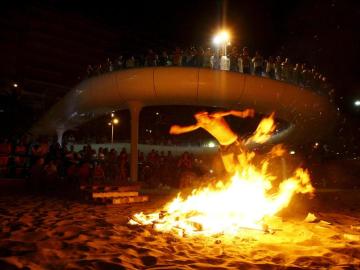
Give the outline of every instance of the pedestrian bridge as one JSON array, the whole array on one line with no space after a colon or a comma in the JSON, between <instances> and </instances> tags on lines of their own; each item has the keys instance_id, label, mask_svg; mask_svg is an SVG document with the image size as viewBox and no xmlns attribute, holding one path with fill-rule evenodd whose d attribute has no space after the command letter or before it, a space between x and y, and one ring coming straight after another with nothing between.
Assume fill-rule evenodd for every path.
<instances>
[{"instance_id":1,"label":"pedestrian bridge","mask_svg":"<svg viewBox=\"0 0 360 270\"><path fill-rule=\"evenodd\" d=\"M233 72L201 68L175 67L146 67L118 71L104 74L82 81L48 112L31 130L34 134L57 134L61 137L64 131L74 128L94 118L114 110L125 109L130 109L131 119L132 152L137 161L138 119L141 108L145 106L177 105L212 106L233 109L254 108L257 113L266 114L275 112L276 117L289 122L288 128L273 135L269 143L285 142L302 144L307 141L313 141L326 135L332 129L336 116L336 110L327 97L310 90L284 82L261 77Z\"/></svg>"},{"instance_id":2,"label":"pedestrian bridge","mask_svg":"<svg viewBox=\"0 0 360 270\"><path fill-rule=\"evenodd\" d=\"M309 140L314 140L321 137L330 131L336 114L333 106L326 97L301 87L283 82L241 73L199 68L153 67L135 69L123 70L105 74L82 81L45 115L31 130L36 134L55 134L56 130L62 129L66 130L76 127L93 118L114 110L129 108L132 102L139 102L140 106L171 105L215 106L233 109L254 108L258 113L267 114L274 111L277 117L290 123L289 128L275 135L273 141L285 141L302 143Z\"/></svg>"}]
</instances>

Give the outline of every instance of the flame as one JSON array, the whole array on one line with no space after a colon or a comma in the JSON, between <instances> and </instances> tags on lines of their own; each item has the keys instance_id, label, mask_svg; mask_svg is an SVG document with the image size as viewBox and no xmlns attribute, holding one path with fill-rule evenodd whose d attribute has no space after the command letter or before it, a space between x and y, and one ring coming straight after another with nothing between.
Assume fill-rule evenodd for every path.
<instances>
[{"instance_id":1,"label":"flame","mask_svg":"<svg viewBox=\"0 0 360 270\"><path fill-rule=\"evenodd\" d=\"M296 169L293 175L277 184L277 178L269 172L269 162L272 158L282 156L286 152L280 144L273 147L266 157L258 166L254 163L255 152L243 152L237 156L238 163L236 167L236 173L227 181L219 181L204 188L193 190L190 196L184 197L180 194L160 211L149 214L137 213L130 219L129 223L135 225L153 225L156 230L166 232L177 232L180 236L187 235L214 235L218 234L233 235L244 229L263 230L267 225L265 220L288 206L294 193L312 193L314 189L311 184L308 172L300 168ZM273 114L262 120L251 139L257 142L265 142L270 136L275 127Z\"/></svg>"},{"instance_id":2,"label":"flame","mask_svg":"<svg viewBox=\"0 0 360 270\"><path fill-rule=\"evenodd\" d=\"M274 113L271 114L271 115L262 119L253 135L246 141L248 142L263 143L267 141L271 136L271 135L274 131L276 126L275 127L274 118Z\"/></svg>"}]
</instances>

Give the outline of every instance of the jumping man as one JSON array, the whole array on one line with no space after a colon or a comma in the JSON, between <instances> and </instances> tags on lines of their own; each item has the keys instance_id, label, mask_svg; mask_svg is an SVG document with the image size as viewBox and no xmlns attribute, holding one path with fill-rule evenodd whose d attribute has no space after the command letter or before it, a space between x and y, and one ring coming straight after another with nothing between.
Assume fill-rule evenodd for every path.
<instances>
[{"instance_id":1,"label":"jumping man","mask_svg":"<svg viewBox=\"0 0 360 270\"><path fill-rule=\"evenodd\" d=\"M231 129L223 117L230 115L243 118L249 117L253 117L256 112L252 109L247 109L243 111L232 110L225 112L217 112L210 114L207 112L200 112L195 114L194 116L197 122L196 124L188 126L183 126L173 125L170 129L170 134L180 134L190 132L202 128L211 134L219 142L221 151L222 158L225 168L228 173L232 173L235 171L236 163L235 159L237 154L246 151L245 145L243 143L235 133Z\"/></svg>"}]
</instances>

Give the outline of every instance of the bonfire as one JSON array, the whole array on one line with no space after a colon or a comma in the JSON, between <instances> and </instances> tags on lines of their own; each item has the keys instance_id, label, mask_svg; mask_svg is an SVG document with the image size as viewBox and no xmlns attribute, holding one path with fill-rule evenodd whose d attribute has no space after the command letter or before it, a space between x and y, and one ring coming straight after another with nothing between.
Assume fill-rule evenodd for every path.
<instances>
[{"instance_id":1,"label":"bonfire","mask_svg":"<svg viewBox=\"0 0 360 270\"><path fill-rule=\"evenodd\" d=\"M268 221L282 210L288 206L295 193L312 194L314 190L310 180L309 174L304 168L297 168L289 178L279 180L272 174L269 166L271 159L284 156L287 150L281 145L276 145L267 153L261 162L255 162L255 152L249 150L241 152L237 157L237 163L235 173L228 179L219 180L214 184L210 184L205 187L193 190L190 195L184 196L180 193L162 209L153 213L146 214L141 212L132 216L129 223L133 225L152 225L155 230L163 232L174 232L180 236L203 235L207 236L222 235L236 235L245 230L251 230L272 233L277 229L269 226ZM275 129L274 114L262 119L252 136L242 141L246 145L253 143L261 144L268 141Z\"/></svg>"}]
</instances>

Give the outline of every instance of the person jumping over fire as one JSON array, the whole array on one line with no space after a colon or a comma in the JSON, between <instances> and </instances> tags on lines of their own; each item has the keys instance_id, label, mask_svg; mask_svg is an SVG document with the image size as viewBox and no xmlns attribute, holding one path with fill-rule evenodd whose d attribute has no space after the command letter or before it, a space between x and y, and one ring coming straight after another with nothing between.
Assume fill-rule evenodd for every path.
<instances>
[{"instance_id":1,"label":"person jumping over fire","mask_svg":"<svg viewBox=\"0 0 360 270\"><path fill-rule=\"evenodd\" d=\"M251 117L255 116L255 111L252 109L247 109L243 111L232 110L224 112L215 112L210 114L205 111L199 112L194 115L197 123L193 125L185 126L173 125L170 129L170 134L174 134L176 135L189 132L202 128L208 132L219 142L221 154L225 169L229 173L234 173L238 163L236 159L239 154L247 151L245 145L239 137L233 132L223 117L231 115L242 118Z\"/></svg>"}]
</instances>

